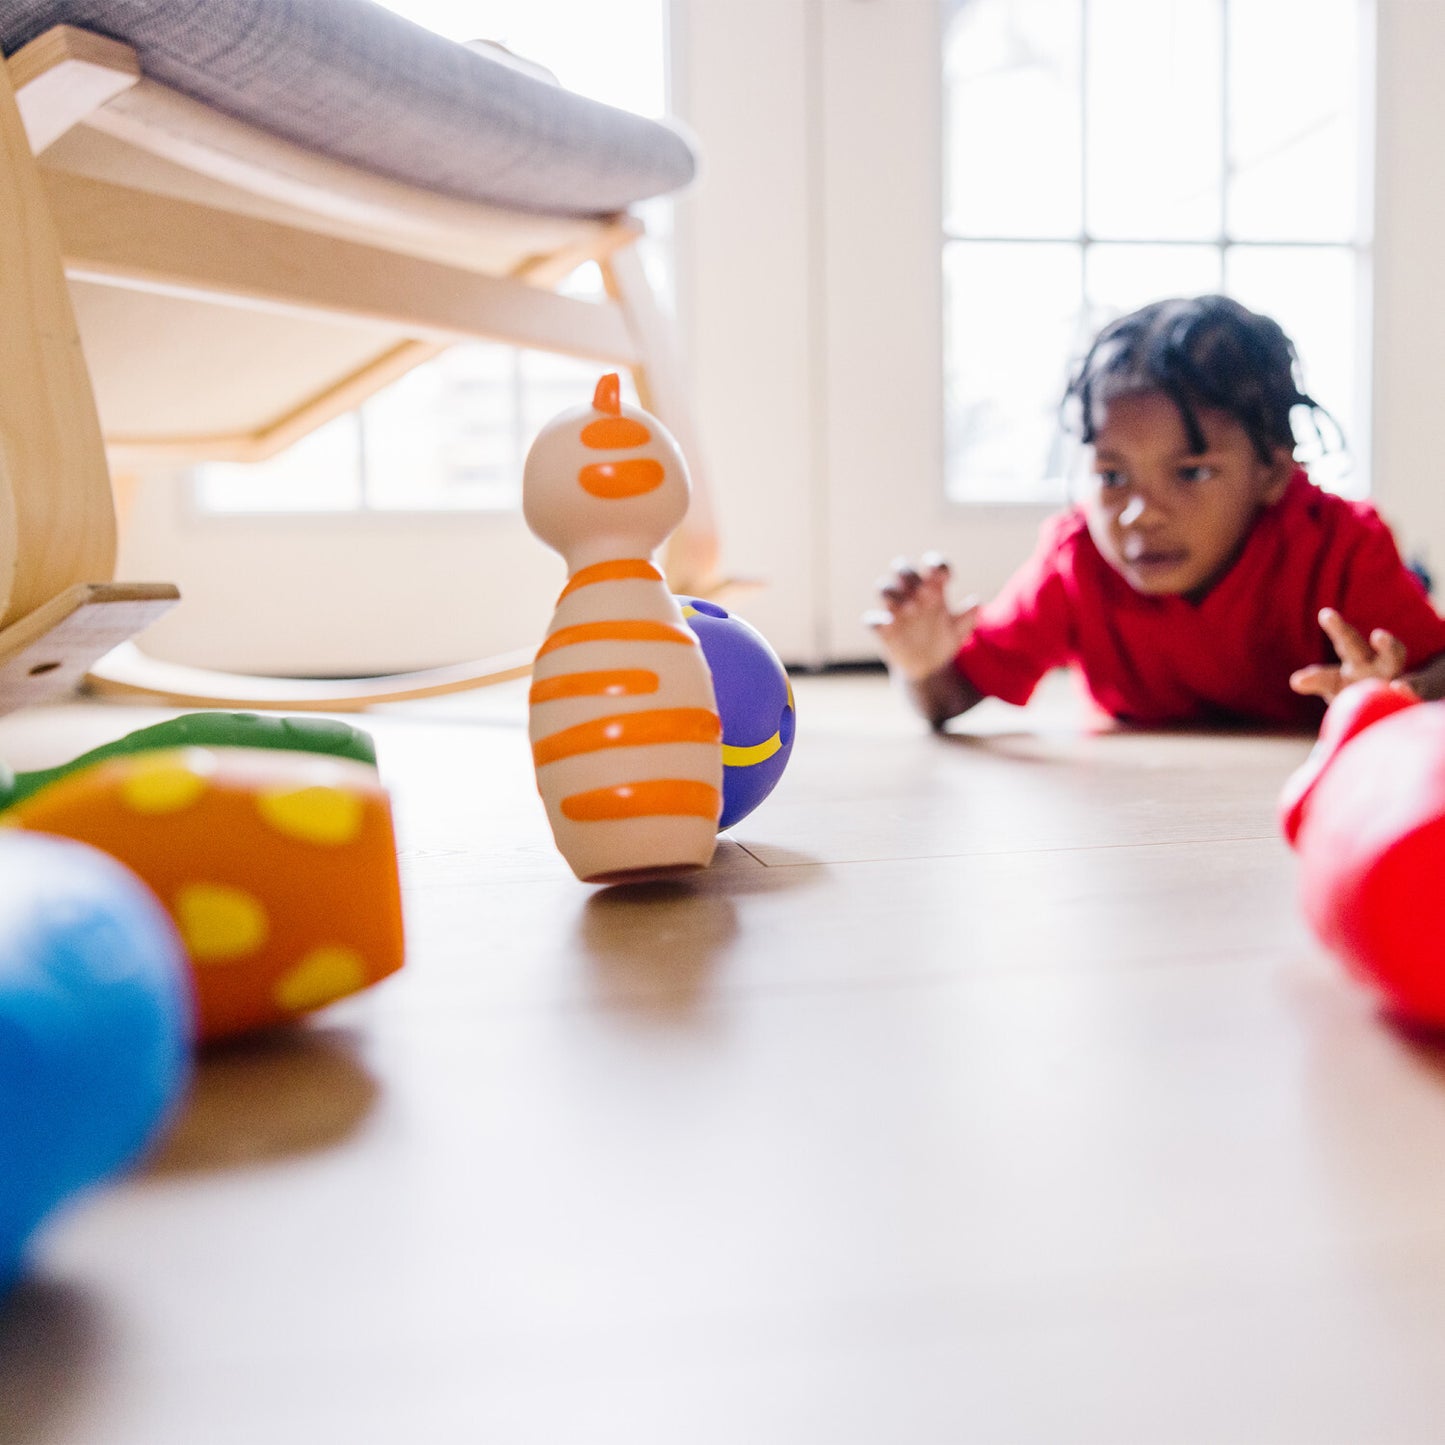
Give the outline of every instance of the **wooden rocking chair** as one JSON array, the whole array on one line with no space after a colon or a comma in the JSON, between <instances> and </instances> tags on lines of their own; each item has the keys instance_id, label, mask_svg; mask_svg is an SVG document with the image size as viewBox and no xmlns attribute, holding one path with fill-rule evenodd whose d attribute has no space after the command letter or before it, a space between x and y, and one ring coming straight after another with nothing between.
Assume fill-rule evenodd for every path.
<instances>
[{"instance_id":1,"label":"wooden rocking chair","mask_svg":"<svg viewBox=\"0 0 1445 1445\"><path fill-rule=\"evenodd\" d=\"M303 34L269 37L310 84L344 86L353 109L381 71L422 89L396 98L400 127L430 123L415 94L434 98L481 158L500 147L500 163L437 176L447 137L422 150L422 175L393 153L372 166L305 140L314 91L294 118L244 76L210 74L220 47L191 56L177 36L118 1L9 3L0 16L0 236L0 713L43 700L89 676L96 686L155 695L183 705L344 709L479 686L528 671L531 651L383 678L317 682L201 672L148 660L127 641L179 599L174 586L115 582L116 520L108 460L265 459L453 343L475 337L563 353L630 370L640 397L698 457L669 327L653 299L635 248L642 230L626 206L689 181L694 161L685 141L668 127L595 104L423 31L361 0L324 0L273 9L302 23ZM696 465L694 504L665 561L675 590L706 593L716 585L717 544L705 478ZM601 266L608 299L592 303L558 294L560 282L587 260ZM214 0L205 24L241 23L255 8ZM468 112L478 96L501 95L509 109L495 138L496 115ZM28 36L17 10L76 19Z\"/></svg>"}]
</instances>

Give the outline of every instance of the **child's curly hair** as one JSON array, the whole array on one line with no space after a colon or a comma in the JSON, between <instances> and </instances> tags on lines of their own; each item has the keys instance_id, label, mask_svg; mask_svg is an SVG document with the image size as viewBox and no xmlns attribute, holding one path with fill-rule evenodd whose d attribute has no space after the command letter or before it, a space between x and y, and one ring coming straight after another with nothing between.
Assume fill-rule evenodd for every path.
<instances>
[{"instance_id":1,"label":"child's curly hair","mask_svg":"<svg viewBox=\"0 0 1445 1445\"><path fill-rule=\"evenodd\" d=\"M1196 412L1213 408L1233 416L1246 431L1261 461L1268 463L1280 447L1293 453L1296 440L1291 417L1295 407L1305 407L1323 449L1327 445L1317 417L1326 416L1337 439L1341 432L1329 413L1297 385L1298 358L1292 342L1276 322L1221 294L1157 301L1110 323L1099 334L1071 377L1064 400L1086 445L1094 442L1098 411L1112 399L1129 393L1158 392L1168 396L1179 410L1192 450L1201 454L1207 446Z\"/></svg>"}]
</instances>

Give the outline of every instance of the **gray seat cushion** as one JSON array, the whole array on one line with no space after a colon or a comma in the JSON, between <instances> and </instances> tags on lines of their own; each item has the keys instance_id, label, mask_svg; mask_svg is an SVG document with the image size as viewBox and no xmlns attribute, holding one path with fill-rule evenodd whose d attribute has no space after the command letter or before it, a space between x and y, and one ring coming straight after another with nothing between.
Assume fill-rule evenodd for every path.
<instances>
[{"instance_id":1,"label":"gray seat cushion","mask_svg":"<svg viewBox=\"0 0 1445 1445\"><path fill-rule=\"evenodd\" d=\"M424 29L366 0L0 0L0 47L7 55L55 24L68 24L119 39L136 49L144 74L213 107L294 142L389 177L471 200L550 214L591 215L612 212L689 183L696 158L684 137L669 126L578 96Z\"/></svg>"}]
</instances>

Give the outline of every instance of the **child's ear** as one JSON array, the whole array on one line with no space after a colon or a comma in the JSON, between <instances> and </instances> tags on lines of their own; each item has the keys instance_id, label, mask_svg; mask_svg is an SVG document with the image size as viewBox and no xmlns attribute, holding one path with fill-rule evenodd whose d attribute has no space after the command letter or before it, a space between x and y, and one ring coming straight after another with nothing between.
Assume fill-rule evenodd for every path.
<instances>
[{"instance_id":1,"label":"child's ear","mask_svg":"<svg viewBox=\"0 0 1445 1445\"><path fill-rule=\"evenodd\" d=\"M1266 505L1272 504L1281 498L1296 468L1296 463L1291 450L1286 448L1274 448L1272 463L1262 466L1262 478L1261 501Z\"/></svg>"}]
</instances>

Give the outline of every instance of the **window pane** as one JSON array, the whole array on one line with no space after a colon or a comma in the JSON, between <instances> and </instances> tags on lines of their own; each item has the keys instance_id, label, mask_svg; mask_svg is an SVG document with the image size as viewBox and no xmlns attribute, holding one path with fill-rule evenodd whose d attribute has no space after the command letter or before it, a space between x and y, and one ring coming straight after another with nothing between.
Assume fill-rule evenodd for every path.
<instances>
[{"instance_id":1,"label":"window pane","mask_svg":"<svg viewBox=\"0 0 1445 1445\"><path fill-rule=\"evenodd\" d=\"M1230 180L1227 211L1230 234L1241 239L1350 241L1356 231L1358 117L1360 52L1356 0L1253 0L1230 7ZM1288 77L1281 70L1281 56L1288 56Z\"/></svg>"},{"instance_id":2,"label":"window pane","mask_svg":"<svg viewBox=\"0 0 1445 1445\"><path fill-rule=\"evenodd\" d=\"M359 431L354 413L341 416L268 461L248 464L216 463L197 469L197 503L201 510L240 513L319 512L352 510L360 504Z\"/></svg>"},{"instance_id":3,"label":"window pane","mask_svg":"<svg viewBox=\"0 0 1445 1445\"><path fill-rule=\"evenodd\" d=\"M516 504L519 489L516 462L518 443L514 428L516 377L508 350L483 344L457 347L415 370L370 400L362 409L365 443L367 505L387 509L504 508Z\"/></svg>"},{"instance_id":4,"label":"window pane","mask_svg":"<svg viewBox=\"0 0 1445 1445\"><path fill-rule=\"evenodd\" d=\"M1368 443L1368 362L1357 334L1362 256L1358 249L1362 13L1356 0L1091 0L1054 11L1060 32L1065 11L1083 22L1084 216L1090 240L1082 249L1082 296L1066 248L1028 240L1070 234L1035 190L1049 170L1027 173L1014 148L1027 105L1023 80L1051 42L1056 62L1064 47L1028 33L1038 8L1001 0L945 0L948 88L946 211L956 232L1016 237L1011 246L945 241L946 490L952 501L1047 500L1068 456L1055 424L1055 407L1068 368L1102 324L1162 297L1224 291L1279 319L1299 346L1306 388L1328 405L1363 464L1359 475L1341 453L1327 455L1301 413L1301 455L1319 481L1337 490L1363 494ZM1081 134L1060 120L1055 159ZM1233 237L1279 244L1223 246L1226 209ZM1226 85L1229 99L1229 175L1223 166ZM1019 201L1009 181L1027 174L1029 194ZM1029 228L1039 213L1053 220Z\"/></svg>"},{"instance_id":5,"label":"window pane","mask_svg":"<svg viewBox=\"0 0 1445 1445\"><path fill-rule=\"evenodd\" d=\"M1063 495L1064 454L1059 415L1068 362L1081 347L1081 260L1078 246L1050 243L1019 245L961 242L945 247L945 471L947 496L954 501L1058 501Z\"/></svg>"},{"instance_id":6,"label":"window pane","mask_svg":"<svg viewBox=\"0 0 1445 1445\"><path fill-rule=\"evenodd\" d=\"M1079 233L1081 213L1079 64L1080 0L953 0L945 5L944 70L945 228L955 235L1073 237Z\"/></svg>"},{"instance_id":7,"label":"window pane","mask_svg":"<svg viewBox=\"0 0 1445 1445\"><path fill-rule=\"evenodd\" d=\"M1091 235L1106 238L1212 239L1221 229L1222 72L1222 25L1220 0L1091 0L1088 11L1086 94L1087 98L1086 218Z\"/></svg>"},{"instance_id":8,"label":"window pane","mask_svg":"<svg viewBox=\"0 0 1445 1445\"><path fill-rule=\"evenodd\" d=\"M587 400L599 372L595 364L490 344L457 346L372 398L363 408L366 505L379 510L499 510L519 507L522 466L530 439L554 413Z\"/></svg>"},{"instance_id":9,"label":"window pane","mask_svg":"<svg viewBox=\"0 0 1445 1445\"><path fill-rule=\"evenodd\" d=\"M1360 394L1365 373L1359 351L1354 304L1356 256L1347 247L1231 247L1225 260L1228 291L1250 308L1273 316L1294 342L1302 364L1303 388L1329 410L1343 431L1355 464L1338 450L1323 457L1312 427L1302 418L1300 457L1309 463L1312 477L1330 489L1363 496L1367 480L1359 472L1368 453L1368 438L1364 433L1366 414ZM1327 422L1322 422L1327 437L1332 436Z\"/></svg>"},{"instance_id":10,"label":"window pane","mask_svg":"<svg viewBox=\"0 0 1445 1445\"><path fill-rule=\"evenodd\" d=\"M1221 253L1218 247L1197 245L1098 244L1089 248L1086 257L1085 286L1093 330L1150 302L1177 296L1189 296L1218 292L1222 285Z\"/></svg>"}]
</instances>

